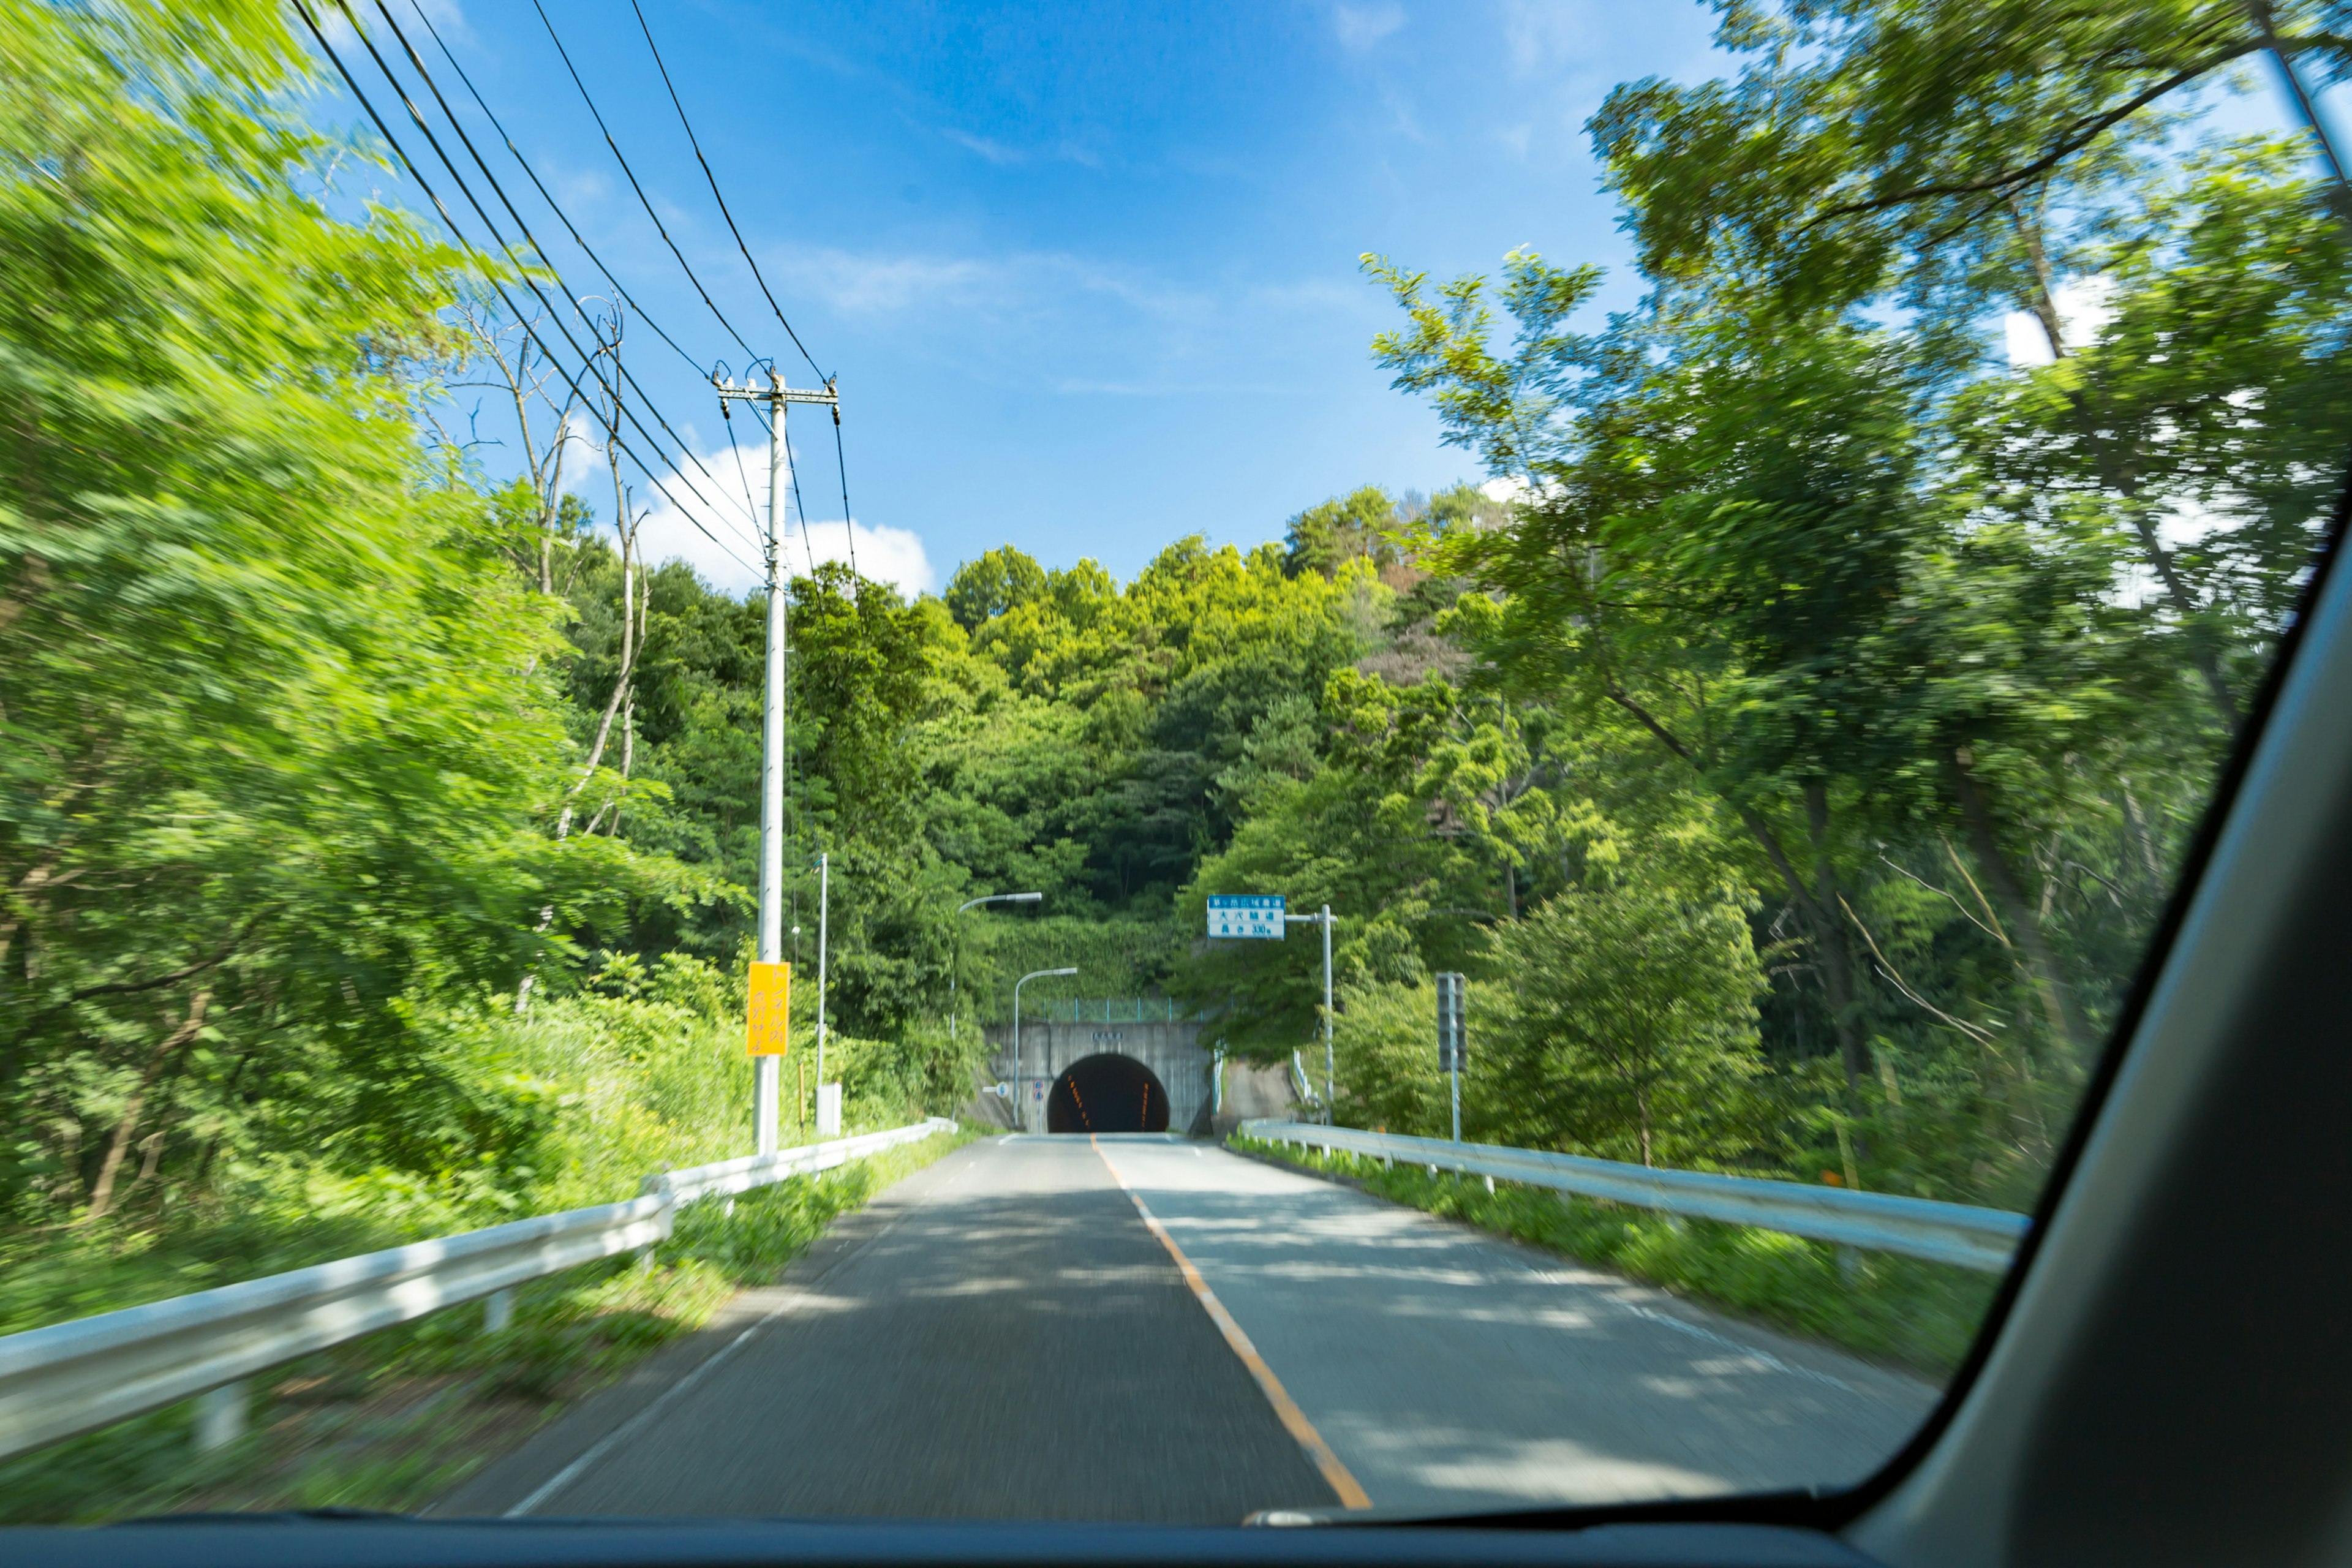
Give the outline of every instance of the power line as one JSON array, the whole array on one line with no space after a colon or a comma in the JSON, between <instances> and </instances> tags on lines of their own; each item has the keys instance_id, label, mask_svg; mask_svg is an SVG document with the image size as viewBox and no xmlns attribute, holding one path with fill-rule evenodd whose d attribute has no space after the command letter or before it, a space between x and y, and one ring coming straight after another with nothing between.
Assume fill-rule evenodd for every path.
<instances>
[{"instance_id":1,"label":"power line","mask_svg":"<svg viewBox=\"0 0 2352 1568\"><path fill-rule=\"evenodd\" d=\"M403 165L440 215L454 238L462 246L479 254L478 247L467 241L462 230L448 209L403 145L392 134L383 118L363 90L360 89L349 68L329 42L303 0L295 0L295 7L324 55L333 65L344 82ZM528 319L507 292L503 284L492 274L489 279L492 287L522 330L535 342L575 395L586 401L586 394L550 343L530 326ZM745 562L705 526L698 518L682 505L662 482L660 479L630 448L624 447L622 450L628 452L648 481L677 510L714 544L745 571L757 574L758 569ZM583 352L557 317L555 322L574 353L587 362L587 374L597 382L598 386L619 401L617 395L595 371L593 360ZM377 62L379 68L383 68L383 61L366 39L363 32L355 27L354 31ZM635 417L633 412L628 416L658 454L659 445ZM439 153L439 148L427 129L426 137ZM443 153L443 163L450 168L454 178L455 168ZM417 115L414 105L409 104L412 116ZM460 189L464 188L462 180L459 180ZM495 237L495 225L491 226ZM387 80L392 79L386 71ZM535 294L538 289L533 285Z\"/></svg>"},{"instance_id":2,"label":"power line","mask_svg":"<svg viewBox=\"0 0 2352 1568\"><path fill-rule=\"evenodd\" d=\"M640 320L700 375L705 367L655 321L599 257L552 195L478 89L422 8L421 0L408 0L411 6L472 99L504 142L509 153L583 254ZM548 254L533 238L532 245L544 258ZM515 218L520 226L523 221L518 212Z\"/></svg>"},{"instance_id":3,"label":"power line","mask_svg":"<svg viewBox=\"0 0 2352 1568\"><path fill-rule=\"evenodd\" d=\"M794 510L800 521L804 557L808 564L810 576L814 579L815 569L805 508L802 500L798 479L798 463L792 452L787 426L784 438L788 470L792 478Z\"/></svg>"},{"instance_id":4,"label":"power line","mask_svg":"<svg viewBox=\"0 0 2352 1568\"><path fill-rule=\"evenodd\" d=\"M764 297L780 324L821 382L827 379L783 314L742 237L704 154L637 0L630 1L656 67L719 210Z\"/></svg>"},{"instance_id":5,"label":"power line","mask_svg":"<svg viewBox=\"0 0 2352 1568\"><path fill-rule=\"evenodd\" d=\"M376 5L412 64L446 118L460 142L475 163L481 171L494 194L511 217L528 243L546 262L551 270L557 270L559 282L562 279L553 259L530 230L527 222L505 193L502 187L456 116L431 73L383 0L375 0ZM462 175L441 148L437 140L425 124L419 111L387 68L382 57L361 32L359 37L386 79L401 96L404 105L426 136L429 143L457 184L458 187L502 247L511 251L511 247L499 233L495 223L467 184ZM716 486L719 483L717 476L711 473L694 452L690 444L668 425L651 397L615 353L614 363L619 380L636 392L657 423L677 447L682 455L697 468ZM555 318L558 327L577 353L584 353L562 323L561 313L556 311ZM629 410L628 416L648 441L654 443L657 453L659 448L650 432L646 431L642 422L636 419L634 410ZM699 487L688 480L682 470L677 470L680 478L695 489L698 500L703 500L709 505L708 498L702 497ZM635 302L627 296L625 289L622 289L616 279L613 279L614 286L633 310ZM534 293L546 304L545 297L534 281L530 286ZM757 527L756 509L752 509L749 518L755 531ZM675 349L678 346L656 326L655 330ZM756 546L756 540L749 533L744 533L746 542ZM619 393L615 389L613 394L616 406L620 405ZM682 357L687 357L689 364L696 363L679 349ZM564 216L558 207L558 215L561 219ZM571 226L568 218L564 218L567 227ZM599 385L604 384L600 375ZM542 196L546 194L542 185L541 190ZM612 277L607 271L606 275L609 280ZM598 262L600 271L604 269ZM550 199L551 207L555 205ZM477 94L477 102L480 101Z\"/></svg>"},{"instance_id":6,"label":"power line","mask_svg":"<svg viewBox=\"0 0 2352 1568\"><path fill-rule=\"evenodd\" d=\"M532 0L533 6L604 139L647 215L709 309L748 357L759 357L715 302L662 222L610 132L540 1Z\"/></svg>"},{"instance_id":7,"label":"power line","mask_svg":"<svg viewBox=\"0 0 2352 1568\"><path fill-rule=\"evenodd\" d=\"M495 114L421 6L419 0L409 0L410 5L433 38L440 51L457 75L469 95L507 145L508 149L542 198L585 255L620 296L673 351L699 373L702 367L665 331L641 307L588 243L560 204L553 197L504 126ZM778 321L813 369L822 377L823 374L781 310L743 239L705 156L682 105L657 46L653 38L641 8L632 0L633 5L653 57L699 163L730 229ZM457 127L459 136L477 163L482 166L494 192L536 251L553 268L554 264L545 248L530 231L528 224L499 185L461 127ZM658 409L625 366L620 366L621 374L639 394L662 426L690 461L716 484L719 482L717 476L711 473L685 440L662 419ZM430 72L411 47L396 22L385 9L384 0L375 0L378 9L384 12L386 20L408 54L410 58L455 127L457 123L446 102L433 81ZM856 571L854 528L850 522L845 478L845 459L842 447L838 405L832 407L836 442L836 458L844 504L845 526L849 531L849 555L852 567ZM759 513L756 500L752 498L738 455L736 465L746 501L747 514L756 531ZM604 129L604 123L575 69L572 73L575 84L588 101L592 114L596 116L600 129ZM611 148L635 186L635 177L616 146ZM560 53L563 52L560 38L555 38L551 26L549 29ZM726 403L721 399L720 406L723 416L728 413ZM567 68L572 68L568 53L564 57ZM795 499L798 499L797 474L795 469ZM806 520L803 512L803 525L805 537ZM608 146L613 142L607 131ZM675 256L677 248L673 244L671 247ZM663 238L667 242L668 235L664 231ZM695 279L696 286L700 289L699 279ZM741 340L739 333L736 339L740 345ZM644 193L640 190L639 195L642 202ZM756 539L746 541L756 544ZM654 220L659 227L657 216ZM547 21L542 11L542 22ZM693 275L688 268L689 279ZM813 555L810 559L813 571Z\"/></svg>"},{"instance_id":8,"label":"power line","mask_svg":"<svg viewBox=\"0 0 2352 1568\"><path fill-rule=\"evenodd\" d=\"M729 431L728 447L741 486L749 514L756 520L759 511L749 483L748 474L742 462L740 450L731 435L731 411L727 399L722 395L716 400L722 416L723 427Z\"/></svg>"},{"instance_id":9,"label":"power line","mask_svg":"<svg viewBox=\"0 0 2352 1568\"><path fill-rule=\"evenodd\" d=\"M840 479L845 536L848 542L850 563L854 574L857 570L856 562L854 521L851 512L846 486L845 463L838 402L832 405L833 425L836 446L837 469Z\"/></svg>"}]
</instances>

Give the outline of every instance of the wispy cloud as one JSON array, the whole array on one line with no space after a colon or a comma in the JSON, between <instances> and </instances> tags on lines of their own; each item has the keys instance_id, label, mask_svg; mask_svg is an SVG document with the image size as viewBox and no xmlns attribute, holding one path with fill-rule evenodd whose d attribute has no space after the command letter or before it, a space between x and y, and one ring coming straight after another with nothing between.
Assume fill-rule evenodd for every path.
<instances>
[{"instance_id":1,"label":"wispy cloud","mask_svg":"<svg viewBox=\"0 0 2352 1568\"><path fill-rule=\"evenodd\" d=\"M1020 147L950 127L941 131L946 139L993 164L1006 166L1040 163L1069 163L1091 169L1101 169L1106 162L1098 151L1066 138L1049 146Z\"/></svg>"},{"instance_id":2,"label":"wispy cloud","mask_svg":"<svg viewBox=\"0 0 2352 1568\"><path fill-rule=\"evenodd\" d=\"M1025 162L1027 155L1018 150L993 140L950 128L943 132L947 139L991 163L1003 166Z\"/></svg>"},{"instance_id":3,"label":"wispy cloud","mask_svg":"<svg viewBox=\"0 0 2352 1568\"><path fill-rule=\"evenodd\" d=\"M1550 72L1593 49L1588 6L1563 0L1506 0L1503 8L1504 35L1514 71L1524 77Z\"/></svg>"},{"instance_id":4,"label":"wispy cloud","mask_svg":"<svg viewBox=\"0 0 2352 1568\"><path fill-rule=\"evenodd\" d=\"M1403 7L1394 0L1387 0L1383 3L1358 5L1342 3L1332 5L1330 16L1334 32L1342 47L1354 53L1369 49L1400 29L1407 20Z\"/></svg>"},{"instance_id":5,"label":"wispy cloud","mask_svg":"<svg viewBox=\"0 0 2352 1568\"><path fill-rule=\"evenodd\" d=\"M1172 284L1141 268L1113 267L1065 252L1021 252L992 257L943 257L857 253L831 248L784 251L765 264L846 314L871 315L919 311L926 308L950 308L1006 313L1059 305L1075 294L1112 299L1148 314L1163 317L1188 313L1203 306L1209 298L1201 289Z\"/></svg>"}]
</instances>

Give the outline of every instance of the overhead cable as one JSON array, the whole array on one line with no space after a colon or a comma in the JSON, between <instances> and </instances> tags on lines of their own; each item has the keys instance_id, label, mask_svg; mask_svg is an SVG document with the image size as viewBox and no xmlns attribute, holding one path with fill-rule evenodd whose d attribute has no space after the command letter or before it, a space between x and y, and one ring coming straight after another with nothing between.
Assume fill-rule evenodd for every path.
<instances>
[{"instance_id":1,"label":"overhead cable","mask_svg":"<svg viewBox=\"0 0 2352 1568\"><path fill-rule=\"evenodd\" d=\"M553 259L531 232L527 222L506 195L502 187L456 116L431 73L383 0L375 0L377 7L415 68L442 110L463 146L483 174L494 194L511 217L525 239L548 265L550 270L557 272L561 282L560 270L556 268ZM447 168L459 188L502 248L512 249L465 181L463 176L441 148L437 140L424 121L420 112L386 66L382 57L362 32L358 35L387 80L400 95L412 118L425 135L436 154ZM618 378L637 393L639 398L687 459L702 471L714 486L720 484L717 476L711 473L694 452L690 444L669 426L649 395L615 353L614 363ZM562 322L561 312L556 312L558 331L563 331L566 341L572 343L575 353L583 353ZM709 504L708 498L701 495L700 487L695 485L681 470L677 470L680 479L696 491L698 498ZM630 410L628 416L648 441L655 440ZM546 302L545 296L534 281L530 286L542 303ZM748 517L755 532L759 524L755 509ZM756 547L756 542L749 532L743 536ZM622 289L623 298L634 308L634 303ZM614 395L616 406L621 401L615 389ZM600 375L598 384L604 384ZM688 357L688 363L695 363ZM615 280L616 290L620 287Z\"/></svg>"},{"instance_id":2,"label":"overhead cable","mask_svg":"<svg viewBox=\"0 0 2352 1568\"><path fill-rule=\"evenodd\" d=\"M839 408L836 401L831 407L836 447L837 468L840 479L845 530L848 543L850 563L853 573L856 572L854 523L846 487L845 465Z\"/></svg>"},{"instance_id":3,"label":"overhead cable","mask_svg":"<svg viewBox=\"0 0 2352 1568\"><path fill-rule=\"evenodd\" d=\"M742 237L701 148L647 23L638 0L630 1L659 73L727 226L777 321L821 382L827 379L783 314Z\"/></svg>"},{"instance_id":4,"label":"overhead cable","mask_svg":"<svg viewBox=\"0 0 2352 1568\"><path fill-rule=\"evenodd\" d=\"M540 0L532 0L533 6L606 142L651 221L709 309L748 357L759 357L716 303L668 232L614 140Z\"/></svg>"},{"instance_id":5,"label":"overhead cable","mask_svg":"<svg viewBox=\"0 0 2352 1568\"><path fill-rule=\"evenodd\" d=\"M408 2L475 103L504 142L507 149L583 253L641 321L699 374L705 370L702 362L688 352L634 299L611 268L605 265L552 195L437 31L419 0ZM544 258L547 252L533 240L533 246ZM523 223L518 213L516 222Z\"/></svg>"},{"instance_id":6,"label":"overhead cable","mask_svg":"<svg viewBox=\"0 0 2352 1568\"><path fill-rule=\"evenodd\" d=\"M324 55L333 65L350 90L408 173L441 216L445 225L458 244L479 254L478 248L467 240L455 218L403 145L392 134L387 124L370 99L359 87L349 68L329 42L303 0L295 0L295 7ZM690 510L682 505L662 482L660 478L631 448L624 447L650 484L678 511L724 553L745 570L757 575L760 569L753 567L719 539ZM592 401L550 343L531 328L526 317L493 274L489 279L491 286L525 331L534 340L574 395L585 401ZM557 325L575 353L587 359L558 318ZM595 372L592 361L586 373L608 394L612 390ZM658 453L658 445L642 425L636 426ZM355 28L362 42L366 43L364 33ZM630 414L632 423L636 424L634 414ZM428 142L432 140L428 130Z\"/></svg>"}]
</instances>

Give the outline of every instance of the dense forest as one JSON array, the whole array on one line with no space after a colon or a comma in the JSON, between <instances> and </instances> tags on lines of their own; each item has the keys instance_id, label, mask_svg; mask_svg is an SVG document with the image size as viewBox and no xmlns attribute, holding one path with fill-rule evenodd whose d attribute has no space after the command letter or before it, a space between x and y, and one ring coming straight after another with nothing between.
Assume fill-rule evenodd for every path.
<instances>
[{"instance_id":1,"label":"dense forest","mask_svg":"<svg viewBox=\"0 0 2352 1568\"><path fill-rule=\"evenodd\" d=\"M856 1121L960 1105L975 1086L975 1017L995 1017L1023 969L1077 963L1062 994L1171 996L1236 1055L1283 1061L1322 1026L1310 943L1207 944L1205 895L1267 891L1337 912L1339 1120L1438 1131L1432 973L1470 975L1469 1136L1664 1164L1744 1169L2013 1206L2028 1204L2129 984L2336 505L2352 421L2347 239L2294 137L2231 132L2210 115L2259 42L2240 8L2103 3L2046 27L1979 30L1972 5L1726 8L1731 79L1621 86L1591 127L1641 273L1638 304L1598 312L1599 268L1514 251L1496 276L1434 283L1400 260L1363 258L1398 315L1370 353L1463 451L1465 482L1431 496L1366 487L1296 512L1216 520L1252 549L1177 539L1130 580L995 548L915 600L834 564L792 577L790 928L813 964L817 854L830 859L829 1008ZM0 1192L17 1227L196 1225L232 1210L371 1205L430 1217L614 1194L658 1161L740 1152L750 1122L739 1017L756 876L763 600L716 594L682 563L641 560L628 492L586 500L562 482L572 419L624 441L622 415L535 375L499 268L390 207L356 213L331 184L350 148L302 118L316 68L270 5L60 6L0 0L13 73L0 86ZM499 470L446 428L453 386L508 390L529 461ZM965 899L1038 890L1034 910L955 912Z\"/></svg>"}]
</instances>

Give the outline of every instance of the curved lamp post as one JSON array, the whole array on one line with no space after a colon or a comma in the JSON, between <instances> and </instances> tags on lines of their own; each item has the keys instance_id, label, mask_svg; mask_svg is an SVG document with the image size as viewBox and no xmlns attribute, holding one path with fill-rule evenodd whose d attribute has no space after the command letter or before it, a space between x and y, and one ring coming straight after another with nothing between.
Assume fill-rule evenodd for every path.
<instances>
[{"instance_id":1,"label":"curved lamp post","mask_svg":"<svg viewBox=\"0 0 2352 1568\"><path fill-rule=\"evenodd\" d=\"M1016 1130L1022 1130L1024 1104L1019 1098L1022 1060L1020 1027L1020 989L1028 980L1044 977L1076 975L1079 972L1075 966L1030 973L1017 980L1013 988L1013 1038L1014 1055L1013 1067L1014 1110Z\"/></svg>"},{"instance_id":2,"label":"curved lamp post","mask_svg":"<svg viewBox=\"0 0 2352 1568\"><path fill-rule=\"evenodd\" d=\"M1001 902L1036 902L1042 900L1041 892L1022 892L984 896L968 900L959 906L955 912L959 915L979 906ZM951 965L950 979L950 1038L955 1040L957 1033L956 998L958 965ZM957 929L957 956L960 961L960 925Z\"/></svg>"}]
</instances>

